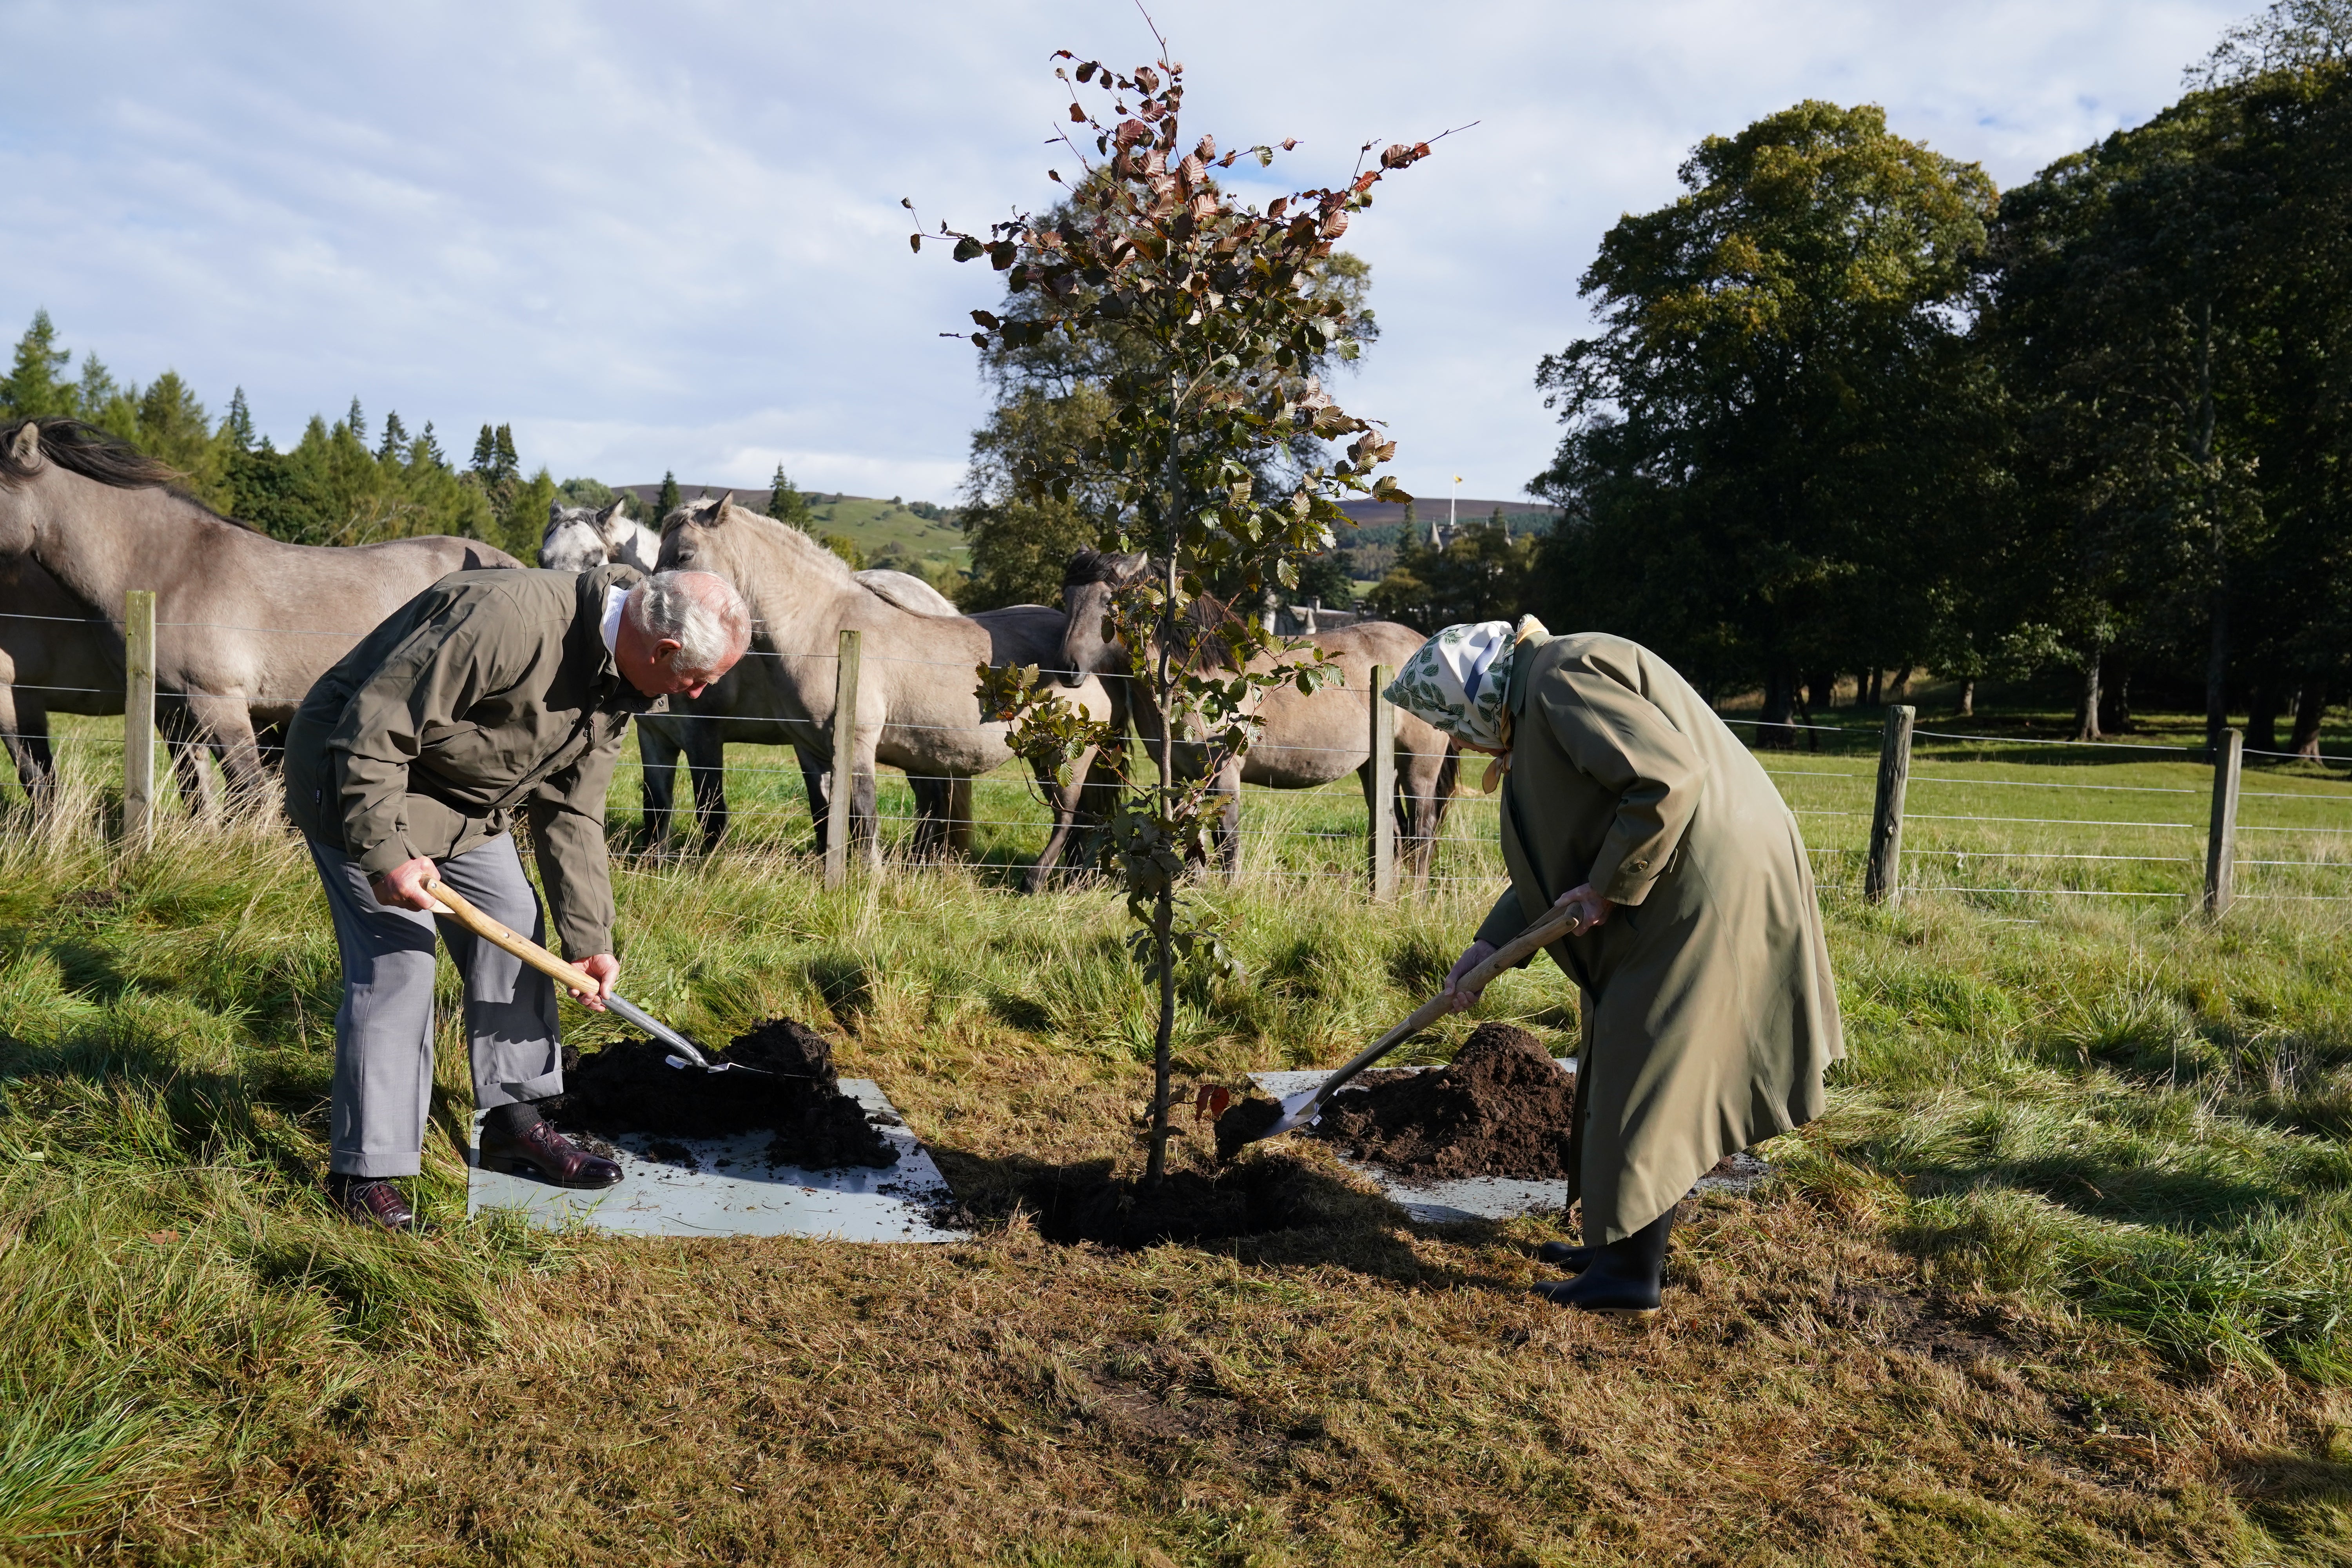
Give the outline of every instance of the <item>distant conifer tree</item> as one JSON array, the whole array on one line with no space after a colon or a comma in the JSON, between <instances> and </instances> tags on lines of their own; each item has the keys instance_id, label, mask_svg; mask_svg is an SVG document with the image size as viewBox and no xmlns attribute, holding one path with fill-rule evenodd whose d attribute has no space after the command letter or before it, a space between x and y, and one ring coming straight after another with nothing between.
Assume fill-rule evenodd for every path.
<instances>
[{"instance_id":1,"label":"distant conifer tree","mask_svg":"<svg viewBox=\"0 0 2352 1568\"><path fill-rule=\"evenodd\" d=\"M241 452L249 450L256 445L256 431L245 394L240 384L235 390L230 405L221 423L217 436L233 449Z\"/></svg>"},{"instance_id":2,"label":"distant conifer tree","mask_svg":"<svg viewBox=\"0 0 2352 1568\"><path fill-rule=\"evenodd\" d=\"M779 521L805 531L813 518L808 499L795 487L780 463L772 479L772 490L767 509L768 515Z\"/></svg>"},{"instance_id":3,"label":"distant conifer tree","mask_svg":"<svg viewBox=\"0 0 2352 1568\"><path fill-rule=\"evenodd\" d=\"M0 382L0 416L14 417L45 417L73 413L73 388L58 379L70 363L70 352L56 346L56 330L46 310L37 310L26 331L16 343L8 377Z\"/></svg>"},{"instance_id":4,"label":"distant conifer tree","mask_svg":"<svg viewBox=\"0 0 2352 1568\"><path fill-rule=\"evenodd\" d=\"M658 526L660 521L681 505L682 497L673 471L666 471L656 500L655 511L655 525Z\"/></svg>"}]
</instances>

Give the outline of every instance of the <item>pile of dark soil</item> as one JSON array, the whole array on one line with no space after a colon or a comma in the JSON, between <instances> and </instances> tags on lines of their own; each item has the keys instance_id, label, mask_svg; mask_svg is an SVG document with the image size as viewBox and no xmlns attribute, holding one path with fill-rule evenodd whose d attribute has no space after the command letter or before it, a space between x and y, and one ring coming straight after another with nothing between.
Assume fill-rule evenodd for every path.
<instances>
[{"instance_id":1,"label":"pile of dark soil","mask_svg":"<svg viewBox=\"0 0 2352 1568\"><path fill-rule=\"evenodd\" d=\"M1534 1035L1507 1024L1480 1025L1448 1067L1430 1071L1384 1070L1368 1073L1332 1098L1315 1124L1300 1132L1330 1142L1350 1158L1371 1162L1402 1173L1435 1178L1484 1175L1530 1178L1566 1176L1575 1083ZM1265 1100L1249 1100L1230 1109L1216 1124L1221 1159L1277 1117L1280 1108Z\"/></svg>"},{"instance_id":2,"label":"pile of dark soil","mask_svg":"<svg viewBox=\"0 0 2352 1568\"><path fill-rule=\"evenodd\" d=\"M1157 1187L1145 1186L1139 1177L1114 1177L1109 1160L1047 1170L1029 1184L1025 1200L1034 1207L1039 1234L1060 1244L1091 1241L1133 1250L1161 1243L1213 1241L1312 1226L1365 1201L1332 1178L1294 1157L1268 1155L1210 1175L1192 1171L1169 1172Z\"/></svg>"},{"instance_id":3,"label":"pile of dark soil","mask_svg":"<svg viewBox=\"0 0 2352 1568\"><path fill-rule=\"evenodd\" d=\"M862 1107L840 1091L827 1041L794 1021L779 1018L761 1025L707 1058L761 1069L757 1072L709 1073L667 1066L668 1047L652 1040L627 1040L589 1055L564 1048L565 1093L541 1107L560 1127L593 1133L644 1132L676 1137L715 1137L765 1130L775 1133L766 1155L772 1163L808 1169L893 1165L898 1151L870 1124Z\"/></svg>"}]
</instances>

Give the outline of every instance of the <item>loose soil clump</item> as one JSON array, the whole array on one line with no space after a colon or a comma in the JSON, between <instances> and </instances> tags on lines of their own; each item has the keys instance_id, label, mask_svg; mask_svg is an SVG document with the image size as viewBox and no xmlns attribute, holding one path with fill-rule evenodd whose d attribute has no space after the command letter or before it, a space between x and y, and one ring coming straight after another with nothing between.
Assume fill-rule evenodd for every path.
<instances>
[{"instance_id":1,"label":"loose soil clump","mask_svg":"<svg viewBox=\"0 0 2352 1568\"><path fill-rule=\"evenodd\" d=\"M1117 1177L1108 1160L1045 1171L1029 1185L1026 1201L1034 1206L1038 1233L1061 1244L1090 1241L1131 1250L1160 1244L1211 1242L1318 1226L1366 1201L1322 1172L1294 1157L1268 1155L1210 1175L1197 1171L1170 1171L1155 1188L1134 1177Z\"/></svg>"},{"instance_id":2,"label":"loose soil clump","mask_svg":"<svg viewBox=\"0 0 2352 1568\"><path fill-rule=\"evenodd\" d=\"M718 1137L767 1130L776 1134L766 1154L772 1163L814 1170L853 1166L887 1167L898 1163L898 1152L869 1121L863 1108L840 1091L828 1042L793 1019L766 1022L705 1057L761 1070L712 1073L667 1066L670 1047L651 1040L625 1040L590 1055L564 1048L565 1094L541 1105L544 1113L564 1129L607 1134L640 1131L675 1138Z\"/></svg>"},{"instance_id":3,"label":"loose soil clump","mask_svg":"<svg viewBox=\"0 0 2352 1568\"><path fill-rule=\"evenodd\" d=\"M1417 1177L1503 1176L1531 1179L1567 1176L1575 1085L1535 1035L1505 1023L1487 1023L1475 1031L1449 1066L1428 1071L1386 1069L1367 1073L1327 1102L1316 1122L1299 1133L1322 1139L1348 1156ZM1279 1116L1279 1106L1255 1098L1232 1107L1216 1124L1220 1159L1225 1159Z\"/></svg>"}]
</instances>

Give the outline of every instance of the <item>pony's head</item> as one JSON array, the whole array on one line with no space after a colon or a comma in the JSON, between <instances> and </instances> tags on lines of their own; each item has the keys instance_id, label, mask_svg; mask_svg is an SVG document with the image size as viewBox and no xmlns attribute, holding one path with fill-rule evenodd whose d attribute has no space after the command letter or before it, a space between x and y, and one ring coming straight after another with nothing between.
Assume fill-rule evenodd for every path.
<instances>
[{"instance_id":1,"label":"pony's head","mask_svg":"<svg viewBox=\"0 0 2352 1568\"><path fill-rule=\"evenodd\" d=\"M1107 615L1114 590L1148 572L1151 562L1145 553L1122 554L1088 550L1074 553L1066 569L1063 598L1067 622L1063 648L1064 668L1055 675L1065 687L1076 688L1087 674L1126 673L1129 657L1123 647L1109 635Z\"/></svg>"},{"instance_id":2,"label":"pony's head","mask_svg":"<svg viewBox=\"0 0 2352 1568\"><path fill-rule=\"evenodd\" d=\"M730 493L688 503L670 512L663 521L658 566L664 570L702 570L724 576L750 595L756 583L772 583L778 588L856 588L850 568L835 554L799 530L734 505Z\"/></svg>"},{"instance_id":3,"label":"pony's head","mask_svg":"<svg viewBox=\"0 0 2352 1568\"><path fill-rule=\"evenodd\" d=\"M0 559L23 555L33 547L37 500L33 492L39 484L60 474L72 474L119 489L162 488L181 477L177 471L97 428L68 417L24 418L0 426Z\"/></svg>"}]
</instances>

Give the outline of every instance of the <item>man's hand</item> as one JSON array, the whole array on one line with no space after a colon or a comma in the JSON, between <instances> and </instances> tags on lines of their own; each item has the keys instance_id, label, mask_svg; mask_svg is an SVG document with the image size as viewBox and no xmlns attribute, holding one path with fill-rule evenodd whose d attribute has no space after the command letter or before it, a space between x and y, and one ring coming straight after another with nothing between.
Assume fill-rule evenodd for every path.
<instances>
[{"instance_id":1,"label":"man's hand","mask_svg":"<svg viewBox=\"0 0 2352 1568\"><path fill-rule=\"evenodd\" d=\"M1462 954L1449 973L1442 994L1452 999L1452 1011L1463 1011L1475 1005L1483 991L1465 989L1461 983L1470 972L1495 953L1497 949L1482 940L1473 942Z\"/></svg>"},{"instance_id":2,"label":"man's hand","mask_svg":"<svg viewBox=\"0 0 2352 1568\"><path fill-rule=\"evenodd\" d=\"M438 875L436 863L428 858L420 857L409 860L372 879L371 886L379 903L387 907L403 908L431 913L442 910L442 907L424 889L424 883Z\"/></svg>"},{"instance_id":3,"label":"man's hand","mask_svg":"<svg viewBox=\"0 0 2352 1568\"><path fill-rule=\"evenodd\" d=\"M604 997L610 994L616 985L619 966L615 956L605 952L575 962L575 966L598 981L600 989L592 995L574 991L571 994L583 1005L595 1010L604 1010Z\"/></svg>"},{"instance_id":4,"label":"man's hand","mask_svg":"<svg viewBox=\"0 0 2352 1568\"><path fill-rule=\"evenodd\" d=\"M1580 935L1596 929L1606 921L1614 906L1612 901L1599 894L1587 883L1560 896L1555 902L1555 908L1563 909L1574 905L1582 905L1581 912L1570 933Z\"/></svg>"}]
</instances>

